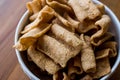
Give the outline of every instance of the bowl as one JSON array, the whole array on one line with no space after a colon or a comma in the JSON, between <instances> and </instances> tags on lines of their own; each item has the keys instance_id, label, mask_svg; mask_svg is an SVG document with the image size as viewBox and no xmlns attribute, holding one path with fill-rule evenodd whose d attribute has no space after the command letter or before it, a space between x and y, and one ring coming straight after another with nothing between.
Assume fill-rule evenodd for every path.
<instances>
[{"instance_id":1,"label":"bowl","mask_svg":"<svg viewBox=\"0 0 120 80\"><path fill-rule=\"evenodd\" d=\"M120 33L120 25L119 21L113 12L106 6L105 7L105 12L110 16L111 20L111 24L109 29L111 33L112 32L115 36L115 40L118 44L117 45L117 50L118 54L115 60L110 73L107 75L99 79L101 80L105 80L109 78L110 78L110 76L114 73L118 66L120 62L120 58L119 60L120 56L120 35L119 37ZM39 76L40 78L41 76L41 80L47 80L46 76L44 74L38 73L40 72L39 67L38 69L35 65L34 67L34 63L28 63L27 59L26 58L27 54L26 56L25 52L20 52L17 50L16 49L16 54L19 62L21 66L21 67L23 70L31 80L40 80ZM15 34L15 43L17 42L20 36L20 32L23 30L24 26L28 23L28 19L30 15L28 11L26 11L20 20L17 26ZM92 0L94 1L94 3L98 4L102 4L102 3L96 0ZM33 71L36 69L38 71ZM39 74L42 76L37 75ZM32 69L31 67L32 65Z\"/></svg>"}]
</instances>

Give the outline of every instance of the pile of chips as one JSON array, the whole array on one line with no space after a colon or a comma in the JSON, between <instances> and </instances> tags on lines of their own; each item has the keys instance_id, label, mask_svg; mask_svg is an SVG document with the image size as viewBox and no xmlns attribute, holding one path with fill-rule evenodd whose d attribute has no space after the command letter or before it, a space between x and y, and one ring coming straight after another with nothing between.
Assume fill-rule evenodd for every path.
<instances>
[{"instance_id":1,"label":"pile of chips","mask_svg":"<svg viewBox=\"0 0 120 80\"><path fill-rule=\"evenodd\" d=\"M116 44L117 44L113 39L113 37L112 33L108 32L109 25L111 20L109 16L105 13L104 5L100 4L96 4L91 1L93 0L34 0L32 1L27 3L27 8L30 14L29 21L31 22L23 28L25 29L21 32L22 35L14 46L14 47L20 51L27 51L27 54L34 63L43 71L47 71L49 75L53 75L53 80L89 80L98 79L110 73L111 69L110 63L109 59L116 56L117 55Z\"/></svg>"}]
</instances>

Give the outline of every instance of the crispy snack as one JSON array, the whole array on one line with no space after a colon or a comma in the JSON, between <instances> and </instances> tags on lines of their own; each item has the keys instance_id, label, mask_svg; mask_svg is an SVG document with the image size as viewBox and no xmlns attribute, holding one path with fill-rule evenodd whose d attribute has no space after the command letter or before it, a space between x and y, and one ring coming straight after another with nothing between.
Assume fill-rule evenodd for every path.
<instances>
[{"instance_id":1,"label":"crispy snack","mask_svg":"<svg viewBox=\"0 0 120 80\"><path fill-rule=\"evenodd\" d=\"M47 22L53 18L54 14L54 10L50 7L46 5L38 14L37 18L31 23L27 25L23 31L21 33L23 34L28 32L32 29L36 27L39 27L37 26L41 23L43 23Z\"/></svg>"},{"instance_id":2,"label":"crispy snack","mask_svg":"<svg viewBox=\"0 0 120 80\"><path fill-rule=\"evenodd\" d=\"M80 33L85 33L89 31L94 29L95 32L96 30L97 32L98 28L95 24L95 21L91 21L89 20L85 21L82 23L81 23L78 21L72 18L66 13L65 12L64 16L70 23L71 26L77 30L75 31L78 31Z\"/></svg>"},{"instance_id":3,"label":"crispy snack","mask_svg":"<svg viewBox=\"0 0 120 80\"><path fill-rule=\"evenodd\" d=\"M43 35L45 36L40 37L38 41L38 45L37 45L39 50L42 51L44 51L46 55L47 55L55 61L55 62L60 64L62 68L63 66L63 69L66 65L69 59L76 56L80 51L81 50L81 46L77 47L78 48L71 47L65 44L63 44L55 39L47 35Z\"/></svg>"},{"instance_id":4,"label":"crispy snack","mask_svg":"<svg viewBox=\"0 0 120 80\"><path fill-rule=\"evenodd\" d=\"M46 4L46 0L33 0L32 2L28 2L27 5L26 3L28 11L32 14L29 18L30 21L34 21L37 17L39 13L39 12Z\"/></svg>"},{"instance_id":5,"label":"crispy snack","mask_svg":"<svg viewBox=\"0 0 120 80\"><path fill-rule=\"evenodd\" d=\"M33 45L29 47L27 51L28 53L28 54L35 64L39 67L44 71L46 71L51 74L55 74L57 71L61 69L61 67L57 64L50 58L41 52L37 50L36 49L35 47L37 46ZM54 67L54 68L53 69L53 67Z\"/></svg>"},{"instance_id":6,"label":"crispy snack","mask_svg":"<svg viewBox=\"0 0 120 80\"><path fill-rule=\"evenodd\" d=\"M83 70L87 73L92 72L90 73L94 73L96 70L96 64L94 52L90 43L90 37L86 36L84 36L83 33L80 37L80 38L83 42L83 44L81 52L81 61Z\"/></svg>"},{"instance_id":7,"label":"crispy snack","mask_svg":"<svg viewBox=\"0 0 120 80\"><path fill-rule=\"evenodd\" d=\"M111 39L113 35L111 34L113 33L107 32L106 33L99 37L93 38L92 36L91 39L91 44L95 45L93 46L98 46L102 44L104 42L110 39L110 37Z\"/></svg>"},{"instance_id":8,"label":"crispy snack","mask_svg":"<svg viewBox=\"0 0 120 80\"><path fill-rule=\"evenodd\" d=\"M53 24L51 28L52 33L58 38L64 41L68 44L74 47L76 47L81 46L82 43L80 39L74 35L75 34L65 29L61 26L57 24Z\"/></svg>"},{"instance_id":9,"label":"crispy snack","mask_svg":"<svg viewBox=\"0 0 120 80\"><path fill-rule=\"evenodd\" d=\"M92 4L94 3L90 0L69 0L68 3L73 9L77 18L80 22L82 22L86 19L88 18L89 19L94 19L102 14L100 13L99 9L94 5L96 4Z\"/></svg>"},{"instance_id":10,"label":"crispy snack","mask_svg":"<svg viewBox=\"0 0 120 80\"><path fill-rule=\"evenodd\" d=\"M101 59L107 57L112 53L111 49L107 48L109 49L105 49L95 52L95 55L96 59Z\"/></svg>"},{"instance_id":11,"label":"crispy snack","mask_svg":"<svg viewBox=\"0 0 120 80\"><path fill-rule=\"evenodd\" d=\"M83 73L82 65L81 64L80 55L78 55L72 59L68 62L68 66L67 70L68 68L68 73L67 73L69 78L72 80L74 80L76 76L75 77L76 74L79 75Z\"/></svg>"},{"instance_id":12,"label":"crispy snack","mask_svg":"<svg viewBox=\"0 0 120 80\"><path fill-rule=\"evenodd\" d=\"M91 30L94 29L94 31L98 31L98 27L95 25L94 21L85 21L79 25L77 29L78 32L81 33L86 33Z\"/></svg>"},{"instance_id":13,"label":"crispy snack","mask_svg":"<svg viewBox=\"0 0 120 80\"><path fill-rule=\"evenodd\" d=\"M70 29L71 29L72 32L75 32L75 30L72 24L73 23L71 23L66 19L60 15L59 15L56 11L54 15L55 15L59 20L63 25L66 25L64 26Z\"/></svg>"},{"instance_id":14,"label":"crispy snack","mask_svg":"<svg viewBox=\"0 0 120 80\"><path fill-rule=\"evenodd\" d=\"M97 67L96 66L96 71L97 72L93 73L88 74L94 78L92 79L97 79L109 73L110 73L111 68L109 62L109 58L108 57L104 57L106 58L99 59L96 61Z\"/></svg>"},{"instance_id":15,"label":"crispy snack","mask_svg":"<svg viewBox=\"0 0 120 80\"><path fill-rule=\"evenodd\" d=\"M57 12L61 14L65 11L70 12L72 11L71 7L63 3L67 3L64 1L66 0L60 0L62 1L58 0L46 0L46 3L51 7ZM62 3L60 3L61 1Z\"/></svg>"},{"instance_id":16,"label":"crispy snack","mask_svg":"<svg viewBox=\"0 0 120 80\"><path fill-rule=\"evenodd\" d=\"M40 11L42 7L41 4L41 0L34 0L30 2L29 2L26 4L27 6L28 11L33 14L34 14Z\"/></svg>"},{"instance_id":17,"label":"crispy snack","mask_svg":"<svg viewBox=\"0 0 120 80\"><path fill-rule=\"evenodd\" d=\"M56 18L52 21L53 24L57 24L65 28L65 29L67 29L68 31L70 31L70 32L75 32L75 30L73 26L68 26L68 25L72 25L71 23L65 19L64 17L62 21L60 19ZM66 26L67 25L67 26Z\"/></svg>"},{"instance_id":18,"label":"crispy snack","mask_svg":"<svg viewBox=\"0 0 120 80\"><path fill-rule=\"evenodd\" d=\"M76 29L78 29L78 27L80 24L80 22L70 17L69 14L65 13L64 16L71 24L73 28L74 27Z\"/></svg>"},{"instance_id":19,"label":"crispy snack","mask_svg":"<svg viewBox=\"0 0 120 80\"><path fill-rule=\"evenodd\" d=\"M98 47L101 49L110 49L111 53L110 51L109 57L115 57L117 54L117 43L114 41L110 41L106 42Z\"/></svg>"},{"instance_id":20,"label":"crispy snack","mask_svg":"<svg viewBox=\"0 0 120 80\"><path fill-rule=\"evenodd\" d=\"M50 29L51 25L52 24L42 24L40 25L38 26L40 27L37 27L31 30L27 33L26 33L20 37L19 41L13 46L20 51L23 51L29 49L27 48L38 40L36 39L43 35Z\"/></svg>"},{"instance_id":21,"label":"crispy snack","mask_svg":"<svg viewBox=\"0 0 120 80\"><path fill-rule=\"evenodd\" d=\"M92 43L91 41L92 44L97 46L101 44L98 43L94 44L96 43L94 42L96 38L98 38L104 35L108 30L109 24L110 24L110 20L109 16L105 15L103 15L101 19L95 22L95 25L101 28L99 29L101 30L99 30L94 34L91 36L91 39Z\"/></svg>"}]
</instances>

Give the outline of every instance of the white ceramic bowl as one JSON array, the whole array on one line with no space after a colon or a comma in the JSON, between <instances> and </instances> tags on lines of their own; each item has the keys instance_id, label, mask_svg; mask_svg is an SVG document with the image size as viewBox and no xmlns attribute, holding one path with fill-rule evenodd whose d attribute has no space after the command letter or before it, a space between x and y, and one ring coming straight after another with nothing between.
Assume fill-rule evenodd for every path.
<instances>
[{"instance_id":1,"label":"white ceramic bowl","mask_svg":"<svg viewBox=\"0 0 120 80\"><path fill-rule=\"evenodd\" d=\"M107 14L111 17L112 22L110 26L110 30L115 36L115 40L116 40L118 44L117 45L118 50L118 54L115 61L114 65L112 67L111 73L110 73L107 75L101 78L100 80L105 80L109 78L114 72L118 66L120 61L120 25L119 21L113 12L106 6L105 5L105 10ZM20 53L17 49L16 51L16 54L19 62L23 70L31 80L41 80L34 74L33 74L25 63L26 62L23 58L21 52ZM17 26L15 36L15 44L18 40L20 35L20 33L25 25L26 25L27 21L28 21L29 13L30 12L26 11L20 20ZM96 0L93 1L98 4L102 4L102 3Z\"/></svg>"}]
</instances>

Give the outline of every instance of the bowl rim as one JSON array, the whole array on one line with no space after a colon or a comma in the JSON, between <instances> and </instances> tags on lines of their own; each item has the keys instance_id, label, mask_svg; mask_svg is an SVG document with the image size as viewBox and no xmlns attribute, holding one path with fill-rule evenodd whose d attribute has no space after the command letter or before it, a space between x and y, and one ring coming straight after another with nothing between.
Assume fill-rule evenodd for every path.
<instances>
[{"instance_id":1,"label":"bowl rim","mask_svg":"<svg viewBox=\"0 0 120 80\"><path fill-rule=\"evenodd\" d=\"M23 60L21 56L19 51L16 49L15 50L18 60L18 62L19 62L22 69L27 75L31 80L41 80L36 76L28 69ZM16 28L14 42L16 44L18 40L19 36L19 32L22 30L18 30L22 27L23 27L24 23L24 21L25 23L28 18L25 17L28 17L29 13L29 11L26 11L23 15L18 23L18 24ZM105 80L109 78L116 70L120 62L119 57L120 59L120 49L118 49L118 55L116 60L114 64L110 73L105 76L99 79L101 80ZM120 31L120 23L118 19L112 11L113 10L109 9L106 5L104 5L105 7L105 11L109 12L109 14L114 21L114 22L118 28L119 33ZM102 3L101 2L97 0L94 0L92 1L98 4L104 4ZM119 35L118 38L119 40L120 41L120 39ZM118 47L119 45L120 47L120 42L119 42Z\"/></svg>"},{"instance_id":2,"label":"bowl rim","mask_svg":"<svg viewBox=\"0 0 120 80\"><path fill-rule=\"evenodd\" d=\"M23 60L21 56L19 51L16 49L15 50L18 60L18 62L19 62L22 69L27 75L31 80L41 80L36 76L28 69ZM19 34L18 33L22 30L19 30L20 28L24 26L24 22L27 22L25 21L29 18L27 18L29 15L29 11L26 11L23 15L18 23L18 24L16 28L15 35L14 43L16 44L18 40L19 36Z\"/></svg>"},{"instance_id":3,"label":"bowl rim","mask_svg":"<svg viewBox=\"0 0 120 80\"><path fill-rule=\"evenodd\" d=\"M105 80L109 78L110 78L111 75L115 72L117 68L120 63L120 58L119 60L120 56L120 36L118 36L118 40L119 42L118 47L119 45L118 53L116 54L118 54L115 62L114 65L113 65L110 73L100 79L101 80ZM118 29L117 30L120 34L120 23L118 19L112 10L104 4L105 8L105 11L108 12L110 13L108 13L111 18L114 22L114 23ZM103 4L103 3L97 0L92 0L96 3L99 4Z\"/></svg>"}]
</instances>

